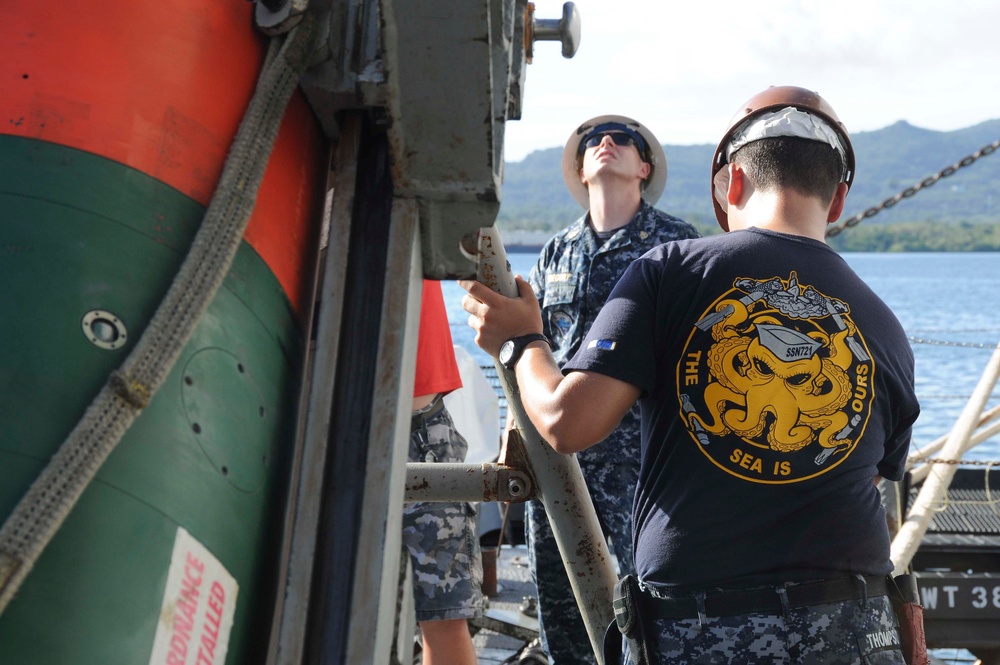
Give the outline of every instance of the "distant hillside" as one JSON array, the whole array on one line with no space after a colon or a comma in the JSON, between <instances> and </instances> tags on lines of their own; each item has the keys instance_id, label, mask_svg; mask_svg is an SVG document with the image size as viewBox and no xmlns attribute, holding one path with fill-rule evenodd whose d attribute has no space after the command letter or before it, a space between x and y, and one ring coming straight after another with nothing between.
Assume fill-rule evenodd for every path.
<instances>
[{"instance_id":1,"label":"distant hillside","mask_svg":"<svg viewBox=\"0 0 1000 665\"><path fill-rule=\"evenodd\" d=\"M880 130L854 134L852 138L857 160L857 178L848 198L845 218L878 204L1000 138L999 118L966 129L944 132L921 129L902 121ZM948 223L998 223L1000 217L1000 155L990 155L910 198L864 222L861 226L919 222ZM521 162L506 163L499 219L500 228L553 231L563 227L581 214L581 210L568 193L562 179L560 163L562 147L534 151ZM709 195L709 167L715 145L676 146L664 145L668 163L667 191L656 206L708 230L716 227Z\"/></svg>"}]
</instances>

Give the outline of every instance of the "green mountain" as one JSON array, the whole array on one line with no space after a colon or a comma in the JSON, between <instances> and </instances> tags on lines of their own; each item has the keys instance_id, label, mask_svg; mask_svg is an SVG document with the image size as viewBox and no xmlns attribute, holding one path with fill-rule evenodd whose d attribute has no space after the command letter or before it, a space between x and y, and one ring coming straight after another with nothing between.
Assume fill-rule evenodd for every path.
<instances>
[{"instance_id":1,"label":"green mountain","mask_svg":"<svg viewBox=\"0 0 1000 665\"><path fill-rule=\"evenodd\" d=\"M875 245L880 249L1000 249L1000 201L1000 155L984 155L979 160L873 216L841 235L839 242L844 249L865 249L848 245ZM891 198L996 141L1000 135L1000 118L959 130L944 132L922 129L901 121L878 131L860 132L852 136L857 162L857 173L842 220L858 214ZM557 231L578 217L582 211L567 192L561 176L561 146L532 152L523 161L506 163L498 223L502 229ZM667 188L657 207L689 221L707 234L717 229L710 199L709 168L715 145L664 146L668 163ZM934 236L954 236L953 241L935 240L936 247L914 239L923 234ZM983 236L993 238L982 245ZM941 233L941 226L947 226L948 233Z\"/></svg>"}]
</instances>

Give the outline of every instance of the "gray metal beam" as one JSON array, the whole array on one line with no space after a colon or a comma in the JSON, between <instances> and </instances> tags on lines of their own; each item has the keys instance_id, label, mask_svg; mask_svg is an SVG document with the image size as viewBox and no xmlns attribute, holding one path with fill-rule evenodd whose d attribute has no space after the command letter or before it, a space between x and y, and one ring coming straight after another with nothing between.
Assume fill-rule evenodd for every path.
<instances>
[{"instance_id":1,"label":"gray metal beam","mask_svg":"<svg viewBox=\"0 0 1000 665\"><path fill-rule=\"evenodd\" d=\"M342 321L342 308L346 282L347 252L350 236L360 130L360 116L356 114L345 120L344 130L336 147L330 183L333 193L329 224L325 234L334 236L338 241L324 251L317 297L315 347L307 350L313 365L305 375L300 398L306 409L297 426L297 446L292 465L281 571L275 613L274 629L267 661L269 665L297 665L301 663L304 646L305 620L308 610L325 462Z\"/></svg>"},{"instance_id":2,"label":"gray metal beam","mask_svg":"<svg viewBox=\"0 0 1000 665\"><path fill-rule=\"evenodd\" d=\"M363 118L346 274L339 356L335 378L309 606L306 622L303 662L318 665L338 664L383 665L387 662L392 637L401 543L402 493L411 405L421 287L417 256L416 213L412 202L393 199L386 136L371 118Z\"/></svg>"},{"instance_id":3,"label":"gray metal beam","mask_svg":"<svg viewBox=\"0 0 1000 665\"><path fill-rule=\"evenodd\" d=\"M528 473L505 465L495 464L419 463L407 463L404 502L435 502L458 501L477 502L481 501L522 502L534 496L533 484Z\"/></svg>"}]
</instances>

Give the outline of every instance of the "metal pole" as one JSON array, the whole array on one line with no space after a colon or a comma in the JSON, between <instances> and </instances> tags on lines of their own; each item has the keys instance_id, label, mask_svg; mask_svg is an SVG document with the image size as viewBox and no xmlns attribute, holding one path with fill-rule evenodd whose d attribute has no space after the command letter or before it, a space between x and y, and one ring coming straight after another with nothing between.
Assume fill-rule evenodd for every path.
<instances>
[{"instance_id":1,"label":"metal pole","mask_svg":"<svg viewBox=\"0 0 1000 665\"><path fill-rule=\"evenodd\" d=\"M959 457L972 448L1000 433L1000 422L994 422L992 425L976 430L975 434L971 437L961 451ZM918 483L924 480L930 473L935 465L931 463L925 463L913 468L910 474L910 483Z\"/></svg>"},{"instance_id":2,"label":"metal pole","mask_svg":"<svg viewBox=\"0 0 1000 665\"><path fill-rule=\"evenodd\" d=\"M955 464L947 464L939 471L925 480L899 532L892 542L890 557L895 567L893 574L898 575L904 572L910 564L935 513L936 506L945 495L957 468ZM941 455L945 459L959 460L965 449L1000 374L1000 345L997 346L973 394L950 433Z\"/></svg>"},{"instance_id":3,"label":"metal pole","mask_svg":"<svg viewBox=\"0 0 1000 665\"><path fill-rule=\"evenodd\" d=\"M911 469L926 459L929 458L941 450L947 442L950 435L950 431L932 442L921 448L909 453L906 462L907 469ZM991 421L1000 416L1000 404L984 412L977 421L977 428L981 427Z\"/></svg>"},{"instance_id":4,"label":"metal pole","mask_svg":"<svg viewBox=\"0 0 1000 665\"><path fill-rule=\"evenodd\" d=\"M508 408L524 441L524 446L541 500L549 520L598 663L603 665L603 640L606 628L614 618L612 602L613 588L617 580L606 541L601 529L576 456L557 453L542 438L528 417L522 404L514 372L507 370L494 358L500 381L508 400ZM518 292L496 227L486 227L480 230L478 280L497 292L509 297L518 297Z\"/></svg>"},{"instance_id":5,"label":"metal pole","mask_svg":"<svg viewBox=\"0 0 1000 665\"><path fill-rule=\"evenodd\" d=\"M418 463L408 463L406 484L404 495L404 502L465 501L469 502L524 501L533 496L533 485L528 473L500 464Z\"/></svg>"}]
</instances>

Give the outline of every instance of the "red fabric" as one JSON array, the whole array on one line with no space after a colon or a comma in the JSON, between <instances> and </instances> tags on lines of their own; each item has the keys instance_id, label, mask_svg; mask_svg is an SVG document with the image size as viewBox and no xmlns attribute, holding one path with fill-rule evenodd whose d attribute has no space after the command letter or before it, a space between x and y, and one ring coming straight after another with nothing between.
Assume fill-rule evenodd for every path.
<instances>
[{"instance_id":1,"label":"red fabric","mask_svg":"<svg viewBox=\"0 0 1000 665\"><path fill-rule=\"evenodd\" d=\"M449 322L439 281L424 279L423 287L414 391L414 397L439 393L448 393L462 386L461 380L454 351Z\"/></svg>"}]
</instances>

